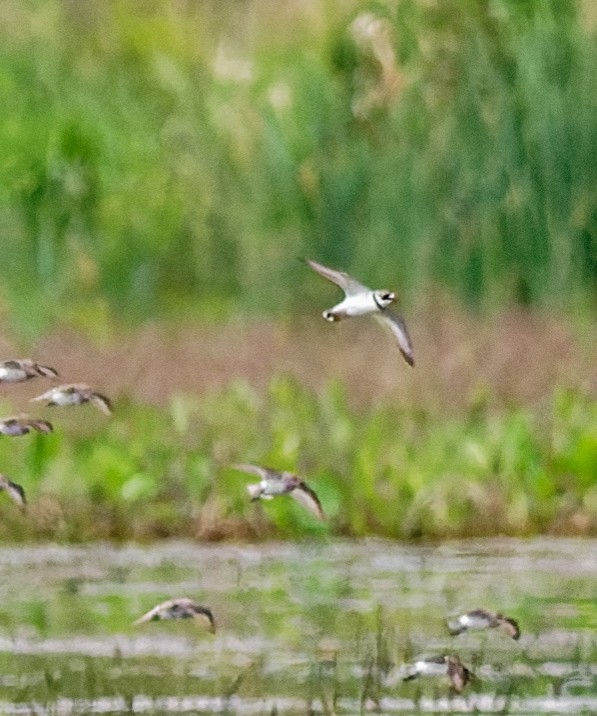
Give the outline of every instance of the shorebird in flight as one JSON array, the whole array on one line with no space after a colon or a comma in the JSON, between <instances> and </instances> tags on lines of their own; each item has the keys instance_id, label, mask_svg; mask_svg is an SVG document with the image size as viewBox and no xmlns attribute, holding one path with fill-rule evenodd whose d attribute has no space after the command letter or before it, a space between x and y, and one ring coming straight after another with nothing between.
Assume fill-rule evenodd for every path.
<instances>
[{"instance_id":1,"label":"shorebird in flight","mask_svg":"<svg viewBox=\"0 0 597 716\"><path fill-rule=\"evenodd\" d=\"M15 359L13 360L7 360L0 362L0 384L22 382L35 377L47 377L54 378L58 377L57 371L53 368L36 363L29 359Z\"/></svg>"},{"instance_id":2,"label":"shorebird in flight","mask_svg":"<svg viewBox=\"0 0 597 716\"><path fill-rule=\"evenodd\" d=\"M215 623L213 615L210 609L202 606L189 598L183 597L169 600L159 604L150 610L133 623L139 625L152 621L163 620L192 619L199 625L205 628L211 633L215 633Z\"/></svg>"},{"instance_id":3,"label":"shorebird in flight","mask_svg":"<svg viewBox=\"0 0 597 716\"><path fill-rule=\"evenodd\" d=\"M414 355L411 341L404 320L398 313L391 311L389 307L396 299L396 294L388 290L371 290L346 273L329 268L311 260L306 260L307 265L322 276L340 287L345 293L344 299L339 303L331 308L324 311L322 315L327 321L334 322L351 317L371 315L391 330L403 357L410 366L414 366Z\"/></svg>"},{"instance_id":4,"label":"shorebird in flight","mask_svg":"<svg viewBox=\"0 0 597 716\"><path fill-rule=\"evenodd\" d=\"M53 432L53 427L51 423L45 420L30 417L26 415L20 415L18 416L13 416L0 419L0 434L13 437L25 435L34 430L41 433L49 433Z\"/></svg>"},{"instance_id":5,"label":"shorebird in flight","mask_svg":"<svg viewBox=\"0 0 597 716\"><path fill-rule=\"evenodd\" d=\"M92 403L107 415L112 415L112 406L110 400L105 396L95 391L89 386L85 384L66 384L53 387L44 393L31 399L31 401L45 401L47 406L66 406L81 405L87 403Z\"/></svg>"},{"instance_id":6,"label":"shorebird in flight","mask_svg":"<svg viewBox=\"0 0 597 716\"><path fill-rule=\"evenodd\" d=\"M26 507L27 503L25 492L21 485L14 483L4 475L0 473L0 491L5 491L12 501L14 502L23 509Z\"/></svg>"},{"instance_id":7,"label":"shorebird in flight","mask_svg":"<svg viewBox=\"0 0 597 716\"><path fill-rule=\"evenodd\" d=\"M476 630L500 628L511 637L515 640L519 639L521 634L519 626L515 620L498 613L491 612L483 609L474 609L455 618L448 620L448 627L451 634L455 636L460 634L469 630Z\"/></svg>"},{"instance_id":8,"label":"shorebird in flight","mask_svg":"<svg viewBox=\"0 0 597 716\"><path fill-rule=\"evenodd\" d=\"M299 477L291 472L274 470L270 468L247 464L235 464L230 467L237 470L258 476L262 480L257 484L247 485L247 490L252 501L263 499L270 500L277 496L289 494L299 503L306 508L320 520L324 520L326 517L318 497L314 491Z\"/></svg>"},{"instance_id":9,"label":"shorebird in flight","mask_svg":"<svg viewBox=\"0 0 597 716\"><path fill-rule=\"evenodd\" d=\"M422 676L447 676L454 691L461 693L473 675L462 663L460 659L457 655L442 655L433 657L419 659L413 664L409 666L407 675L403 677L403 681L409 681Z\"/></svg>"}]
</instances>

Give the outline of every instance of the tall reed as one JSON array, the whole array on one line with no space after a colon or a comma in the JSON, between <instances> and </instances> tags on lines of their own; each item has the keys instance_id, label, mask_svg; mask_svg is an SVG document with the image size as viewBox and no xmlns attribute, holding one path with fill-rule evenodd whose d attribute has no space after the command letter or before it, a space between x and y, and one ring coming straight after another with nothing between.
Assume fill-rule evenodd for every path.
<instances>
[{"instance_id":1,"label":"tall reed","mask_svg":"<svg viewBox=\"0 0 597 716\"><path fill-rule=\"evenodd\" d=\"M22 333L36 335L55 319L100 327L116 316L130 321L163 315L221 318L240 312L283 314L321 296L325 288L308 278L293 258L308 255L358 273L366 281L400 287L409 302L416 302L436 285L448 286L474 304L490 306L509 300L569 307L592 298L596 287L597 47L588 3L455 0L362 3L318 0L298 4L253 0L239 7L231 3L110 0L100 4L47 0L32 4L14 0L0 9L0 77L4 119L0 124L0 201L2 303Z\"/></svg>"}]
</instances>

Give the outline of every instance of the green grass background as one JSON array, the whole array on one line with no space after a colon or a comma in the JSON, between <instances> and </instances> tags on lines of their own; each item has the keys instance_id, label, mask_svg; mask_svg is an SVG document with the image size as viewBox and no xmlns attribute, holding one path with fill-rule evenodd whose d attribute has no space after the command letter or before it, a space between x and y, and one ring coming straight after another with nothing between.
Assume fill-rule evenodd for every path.
<instances>
[{"instance_id":1,"label":"green grass background","mask_svg":"<svg viewBox=\"0 0 597 716\"><path fill-rule=\"evenodd\" d=\"M317 281L307 288L294 257L311 256L356 272L374 284L400 287L407 303L416 304L436 285L446 286L475 306L493 307L511 301L569 308L593 303L596 283L597 103L597 45L592 4L562 0L406 0L382 2L312 0L308 2L150 1L8 0L0 11L0 203L2 304L15 329L25 337L37 336L53 322L73 322L86 328L111 320L138 321L165 315L218 320L236 313L285 315L324 293Z\"/></svg>"},{"instance_id":2,"label":"green grass background","mask_svg":"<svg viewBox=\"0 0 597 716\"><path fill-rule=\"evenodd\" d=\"M449 417L385 404L371 408L349 409L346 391L339 383L319 394L307 389L290 377L277 377L263 396L242 380L198 400L176 395L167 409L121 403L112 421L55 419L56 433L0 440L1 468L25 486L31 502L24 514L3 498L0 536L6 539L48 537L78 541L96 537L118 539L179 536L214 539L336 534L359 536L374 534L397 538L435 538L505 534L595 534L597 530L597 402L572 391L561 391L540 409L520 407L494 412L481 403L466 414ZM245 485L255 479L228 467L239 460L297 470L318 493L330 520L322 524L289 497L262 504L249 503Z\"/></svg>"},{"instance_id":3,"label":"green grass background","mask_svg":"<svg viewBox=\"0 0 597 716\"><path fill-rule=\"evenodd\" d=\"M307 281L296 257L307 256L353 271L369 283L399 288L410 310L438 288L486 312L513 304L570 311L594 309L597 269L597 15L592 3L563 0L402 0L394 2L150 1L6 0L0 9L0 307L5 321L23 341L34 340L53 326L69 324L94 335L149 320L223 321L240 315L284 320L310 304L321 309L331 290L320 280ZM320 396L284 377L273 377L268 395L256 395L242 380L219 393L193 400L173 397L169 413L141 405L119 405L115 419L96 434L74 431L0 442L1 468L31 491L33 521L5 504L4 536L125 537L179 534L211 537L271 534L271 523L291 534L324 531L404 537L558 530L586 533L597 529L597 406L591 398L561 389L539 406L510 406L496 413L481 408L453 418L386 405L350 410L343 385L332 385ZM314 482L333 520L322 529L285 500L265 506L263 515L245 502L243 478L225 469L228 462L253 460L301 470Z\"/></svg>"}]
</instances>

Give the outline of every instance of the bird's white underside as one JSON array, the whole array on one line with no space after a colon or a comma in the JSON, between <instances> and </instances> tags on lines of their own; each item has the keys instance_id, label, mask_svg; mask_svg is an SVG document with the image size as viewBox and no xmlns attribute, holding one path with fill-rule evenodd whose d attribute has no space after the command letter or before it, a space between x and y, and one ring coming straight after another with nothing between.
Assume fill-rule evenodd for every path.
<instances>
[{"instance_id":1,"label":"bird's white underside","mask_svg":"<svg viewBox=\"0 0 597 716\"><path fill-rule=\"evenodd\" d=\"M447 674L447 663L439 663L423 661L416 661L415 668L418 674L428 676L443 676Z\"/></svg>"},{"instance_id":2,"label":"bird's white underside","mask_svg":"<svg viewBox=\"0 0 597 716\"><path fill-rule=\"evenodd\" d=\"M327 311L333 314L337 314L348 317L353 317L374 314L381 311L375 302L373 292L363 293L348 296L342 301Z\"/></svg>"}]
</instances>

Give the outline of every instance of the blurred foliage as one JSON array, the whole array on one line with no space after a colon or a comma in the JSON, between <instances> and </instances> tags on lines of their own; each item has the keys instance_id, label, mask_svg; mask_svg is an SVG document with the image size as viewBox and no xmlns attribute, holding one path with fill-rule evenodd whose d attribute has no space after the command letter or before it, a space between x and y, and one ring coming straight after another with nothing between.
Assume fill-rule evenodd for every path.
<instances>
[{"instance_id":1,"label":"blurred foliage","mask_svg":"<svg viewBox=\"0 0 597 716\"><path fill-rule=\"evenodd\" d=\"M115 317L129 322L163 314L223 318L236 311L285 314L324 292L293 259L305 255L351 270L371 283L399 287L412 302L437 285L447 285L478 306L510 301L565 306L593 300L597 275L597 47L591 3L554 0L411 0L366 2L330 0L278 3L267 0L224 1L44 0L6 0L0 9L0 156L0 222L3 244L1 303L22 335L35 336L56 320L104 330Z\"/></svg>"},{"instance_id":2,"label":"blurred foliage","mask_svg":"<svg viewBox=\"0 0 597 716\"><path fill-rule=\"evenodd\" d=\"M597 402L576 392L560 391L549 405L493 411L476 406L468 415L439 418L430 412L401 408L390 402L355 411L349 407L341 384L330 384L323 396L303 387L290 377L275 377L266 395L260 397L242 380L200 400L174 397L169 410L131 404L118 406L114 419L68 423L65 410L53 412L55 434L0 439L0 459L4 473L25 487L31 504L24 514L4 496L0 502L0 535L5 539L48 537L77 541L94 538L147 539L163 536L197 537L201 539L314 535L380 535L396 538L433 538L454 536L539 533L597 534ZM249 502L245 487L253 478L228 467L234 462L248 462L297 471L317 492L330 519L323 525L289 497L258 503Z\"/></svg>"}]
</instances>

